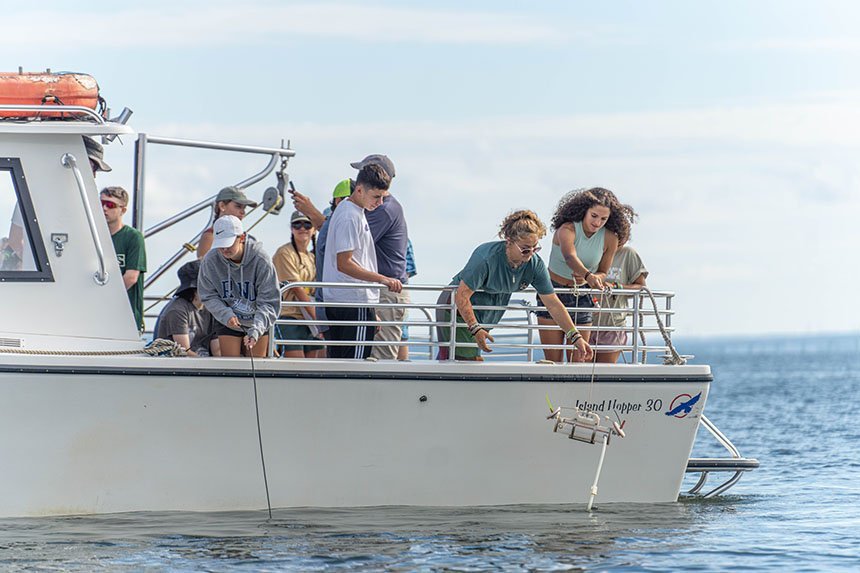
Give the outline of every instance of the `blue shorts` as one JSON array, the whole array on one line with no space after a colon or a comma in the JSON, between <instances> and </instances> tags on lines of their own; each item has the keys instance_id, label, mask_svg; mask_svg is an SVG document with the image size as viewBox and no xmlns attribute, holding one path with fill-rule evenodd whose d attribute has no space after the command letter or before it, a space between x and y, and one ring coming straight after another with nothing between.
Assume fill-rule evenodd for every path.
<instances>
[{"instance_id":1,"label":"blue shorts","mask_svg":"<svg viewBox=\"0 0 860 573\"><path fill-rule=\"evenodd\" d=\"M576 296L572 293L557 293L557 295L564 306L570 309L576 309L578 310L568 311L575 325L584 325L593 323L593 313L587 310L581 310L595 307L593 296L592 294L584 294ZM539 318L552 318L547 311L537 311L536 314ZM553 288L572 288L567 286L552 281ZM537 296L537 305L543 306L542 301ZM589 288L587 285L583 288Z\"/></svg>"}]
</instances>

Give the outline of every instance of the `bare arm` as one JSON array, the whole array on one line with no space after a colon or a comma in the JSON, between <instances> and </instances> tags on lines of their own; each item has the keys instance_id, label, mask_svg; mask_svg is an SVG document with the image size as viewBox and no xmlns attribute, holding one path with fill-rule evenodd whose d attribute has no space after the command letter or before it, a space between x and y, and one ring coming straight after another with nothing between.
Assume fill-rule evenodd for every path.
<instances>
[{"instance_id":1,"label":"bare arm","mask_svg":"<svg viewBox=\"0 0 860 573\"><path fill-rule=\"evenodd\" d=\"M454 300L458 311L466 323L470 327L478 322L471 303L470 298L475 291L470 288L466 283L461 280L454 294ZM473 335L478 345L483 351L492 352L487 343L487 340L494 343L494 339L486 329L480 329Z\"/></svg>"},{"instance_id":2,"label":"bare arm","mask_svg":"<svg viewBox=\"0 0 860 573\"><path fill-rule=\"evenodd\" d=\"M311 298L304 287L294 287L287 290L287 292L291 293L295 296L297 300L304 302L314 302ZM314 305L303 307L308 314L311 318L316 319L315 306Z\"/></svg>"},{"instance_id":3,"label":"bare arm","mask_svg":"<svg viewBox=\"0 0 860 573\"><path fill-rule=\"evenodd\" d=\"M214 239L214 235L211 230L207 229L202 235L200 240L197 246L197 258L202 260L203 258L211 249Z\"/></svg>"},{"instance_id":4,"label":"bare arm","mask_svg":"<svg viewBox=\"0 0 860 573\"><path fill-rule=\"evenodd\" d=\"M173 341L183 348L189 356L198 356L194 351L190 349L190 338L188 334L172 334Z\"/></svg>"},{"instance_id":5,"label":"bare arm","mask_svg":"<svg viewBox=\"0 0 860 573\"><path fill-rule=\"evenodd\" d=\"M291 193L295 209L307 216L316 229L320 229L325 221L325 217L313 203L309 197L297 191Z\"/></svg>"},{"instance_id":6,"label":"bare arm","mask_svg":"<svg viewBox=\"0 0 860 573\"><path fill-rule=\"evenodd\" d=\"M138 279L140 272L139 270L127 269L122 276L124 284L126 290L130 289L131 287L135 285Z\"/></svg>"},{"instance_id":7,"label":"bare arm","mask_svg":"<svg viewBox=\"0 0 860 573\"><path fill-rule=\"evenodd\" d=\"M575 277L582 278L589 273L588 269L581 261L576 253L575 242L576 234L573 225L566 223L559 228L556 232L556 236L563 256L568 267L572 270Z\"/></svg>"},{"instance_id":8,"label":"bare arm","mask_svg":"<svg viewBox=\"0 0 860 573\"><path fill-rule=\"evenodd\" d=\"M606 230L604 244L604 251L598 266L596 274L600 275L601 280L605 280L606 275L608 272L618 248L618 237L614 232Z\"/></svg>"},{"instance_id":9,"label":"bare arm","mask_svg":"<svg viewBox=\"0 0 860 573\"><path fill-rule=\"evenodd\" d=\"M341 272L359 280L370 282L376 282L384 284L393 292L401 292L402 286L399 280L387 277L364 268L354 261L352 255L352 251L344 251L336 254L337 262L337 269Z\"/></svg>"}]
</instances>

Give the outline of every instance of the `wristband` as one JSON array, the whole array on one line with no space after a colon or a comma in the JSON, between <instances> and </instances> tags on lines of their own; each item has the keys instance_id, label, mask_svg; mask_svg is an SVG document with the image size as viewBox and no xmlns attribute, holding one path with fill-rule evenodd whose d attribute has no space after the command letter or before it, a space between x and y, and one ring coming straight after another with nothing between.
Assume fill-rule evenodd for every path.
<instances>
[{"instance_id":1,"label":"wristband","mask_svg":"<svg viewBox=\"0 0 860 573\"><path fill-rule=\"evenodd\" d=\"M592 275L592 274L589 270L584 276L584 278L587 282L588 277Z\"/></svg>"},{"instance_id":2,"label":"wristband","mask_svg":"<svg viewBox=\"0 0 860 573\"><path fill-rule=\"evenodd\" d=\"M478 331L483 329L483 328L479 323L475 322L467 327L469 331L472 336L475 336Z\"/></svg>"},{"instance_id":3,"label":"wristband","mask_svg":"<svg viewBox=\"0 0 860 573\"><path fill-rule=\"evenodd\" d=\"M571 328L565 335L565 339L571 344L575 344L582 336L576 328Z\"/></svg>"}]
</instances>

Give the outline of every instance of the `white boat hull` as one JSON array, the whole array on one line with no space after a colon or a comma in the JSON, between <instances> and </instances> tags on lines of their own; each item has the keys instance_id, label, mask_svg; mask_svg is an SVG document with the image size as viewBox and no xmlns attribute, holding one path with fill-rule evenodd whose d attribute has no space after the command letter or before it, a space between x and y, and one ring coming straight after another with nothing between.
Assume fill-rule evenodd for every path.
<instances>
[{"instance_id":1,"label":"white boat hull","mask_svg":"<svg viewBox=\"0 0 860 573\"><path fill-rule=\"evenodd\" d=\"M386 365L340 361L258 360L256 366L262 437L272 507L410 505L448 506L535 503L585 503L594 477L601 448L553 434L545 396L556 405L573 406L579 400L595 405L599 413L624 422L625 438L614 436L608 446L596 502L675 502L710 385L708 367L618 366L595 369L596 383L590 384L591 366L419 363ZM149 510L248 510L266 507L249 361L232 359L5 357L0 373L0 456L2 460L0 516L58 515ZM675 398L700 394L700 398L688 416L665 415Z\"/></svg>"}]
</instances>

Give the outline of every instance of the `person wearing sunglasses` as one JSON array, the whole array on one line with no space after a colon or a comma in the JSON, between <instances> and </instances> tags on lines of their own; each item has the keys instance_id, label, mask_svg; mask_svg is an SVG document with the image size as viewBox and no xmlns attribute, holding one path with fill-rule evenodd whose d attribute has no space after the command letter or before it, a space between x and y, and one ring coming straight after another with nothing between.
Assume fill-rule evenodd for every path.
<instances>
[{"instance_id":1,"label":"person wearing sunglasses","mask_svg":"<svg viewBox=\"0 0 860 573\"><path fill-rule=\"evenodd\" d=\"M576 348L577 353L588 359L593 353L582 335L578 332L564 306L554 291L544 262L536 254L541 248L538 243L546 234L546 228L534 212L529 210L519 210L508 215L502 223L499 235L502 240L483 244L475 249L466 265L452 280L451 285L457 285L454 297L458 313L457 322L463 325L456 328L455 338L457 343L473 343L478 347L457 347L455 359L483 361L481 352L491 352L488 342L495 342L489 331L503 318L505 310L474 309L475 306L508 306L512 293L534 286L542 303L564 331L566 341ZM439 326L437 331L440 342L448 342L451 338L450 327ZM450 322L450 311L440 309L437 313L437 322ZM438 304L450 304L450 291L445 291L438 300ZM441 346L437 359L449 359L448 347Z\"/></svg>"},{"instance_id":2,"label":"person wearing sunglasses","mask_svg":"<svg viewBox=\"0 0 860 573\"><path fill-rule=\"evenodd\" d=\"M310 218L299 211L294 211L290 219L291 233L291 240L277 249L272 260L280 284L299 282L313 282L316 276L315 254L315 228ZM319 330L313 326L288 324L276 324L276 338L294 341L280 346L282 356L292 358L318 358L322 347L315 345L305 345L295 341L318 339ZM283 321L316 320L316 310L312 302L315 288L293 287L284 291L283 301L300 301L312 303L305 307L293 306L282 307L279 319Z\"/></svg>"},{"instance_id":3,"label":"person wearing sunglasses","mask_svg":"<svg viewBox=\"0 0 860 573\"><path fill-rule=\"evenodd\" d=\"M215 212L215 217L212 223L224 215L233 215L241 221L244 219L247 207L255 208L257 203L249 199L242 190L234 186L229 186L220 190L217 196L213 207ZM197 247L197 255L198 259L202 260L212 247L213 239L214 241L213 226L203 232Z\"/></svg>"},{"instance_id":4,"label":"person wearing sunglasses","mask_svg":"<svg viewBox=\"0 0 860 573\"><path fill-rule=\"evenodd\" d=\"M123 216L126 212L129 199L129 195L124 188L117 186L110 186L101 190L100 197L103 213L107 222L118 261L123 282L128 295L136 326L139 332L144 331L143 306L143 276L146 271L146 255L143 235L136 229L123 223Z\"/></svg>"},{"instance_id":5,"label":"person wearing sunglasses","mask_svg":"<svg viewBox=\"0 0 860 573\"><path fill-rule=\"evenodd\" d=\"M550 277L555 288L582 288L603 289L608 271L620 242L624 242L629 238L631 225L637 216L632 207L620 203L615 194L604 188L595 188L570 191L560 200L552 220L553 236L549 264ZM581 326L591 326L593 322L594 294L561 293L561 298L571 315L575 324ZM561 345L564 332L556 330L539 330L541 343L547 345ZM538 323L542 325L552 325L557 323L546 311L537 311ZM562 358L562 351L557 349L546 349L544 357L558 363ZM582 356L569 356L569 359L582 360ZM588 342L590 333L586 331L582 334Z\"/></svg>"}]
</instances>

